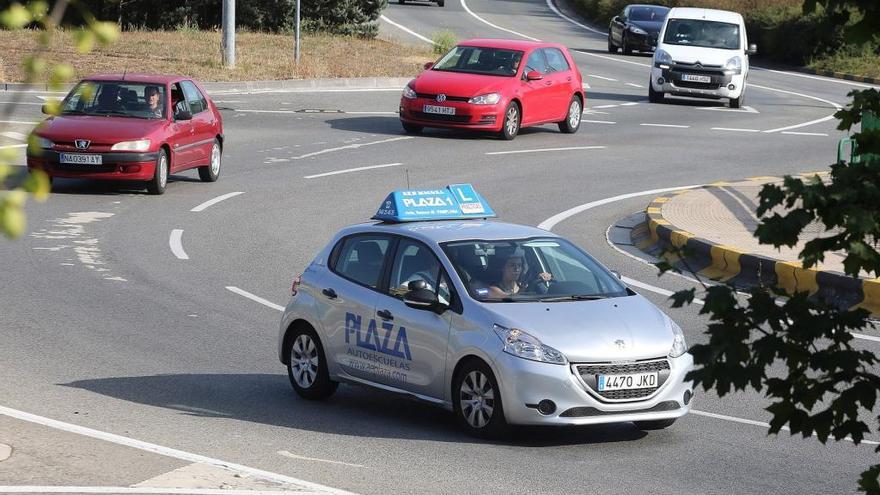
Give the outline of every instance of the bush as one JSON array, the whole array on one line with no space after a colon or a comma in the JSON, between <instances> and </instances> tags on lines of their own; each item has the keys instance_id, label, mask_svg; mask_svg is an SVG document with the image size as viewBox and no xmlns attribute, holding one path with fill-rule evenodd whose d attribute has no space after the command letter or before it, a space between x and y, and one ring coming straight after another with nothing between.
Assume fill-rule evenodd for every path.
<instances>
[{"instance_id":1,"label":"bush","mask_svg":"<svg viewBox=\"0 0 880 495\"><path fill-rule=\"evenodd\" d=\"M447 54L456 44L457 40L456 36L451 30L443 30L433 34L432 39L434 43L433 52L439 55Z\"/></svg>"}]
</instances>

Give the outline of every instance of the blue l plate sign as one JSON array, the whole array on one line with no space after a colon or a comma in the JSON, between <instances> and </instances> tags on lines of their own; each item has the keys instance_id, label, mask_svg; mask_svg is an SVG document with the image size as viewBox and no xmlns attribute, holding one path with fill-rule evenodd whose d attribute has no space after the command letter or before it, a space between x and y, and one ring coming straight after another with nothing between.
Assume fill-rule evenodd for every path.
<instances>
[{"instance_id":1,"label":"blue l plate sign","mask_svg":"<svg viewBox=\"0 0 880 495\"><path fill-rule=\"evenodd\" d=\"M476 191L471 184L452 184L443 189L396 190L386 197L373 219L391 222L423 221L496 217L495 213L488 204Z\"/></svg>"}]
</instances>

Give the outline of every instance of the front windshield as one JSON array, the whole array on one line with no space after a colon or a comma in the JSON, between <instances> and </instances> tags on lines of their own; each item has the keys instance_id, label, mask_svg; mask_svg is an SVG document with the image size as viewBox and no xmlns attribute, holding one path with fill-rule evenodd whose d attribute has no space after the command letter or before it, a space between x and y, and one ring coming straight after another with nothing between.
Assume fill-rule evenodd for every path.
<instances>
[{"instance_id":1,"label":"front windshield","mask_svg":"<svg viewBox=\"0 0 880 495\"><path fill-rule=\"evenodd\" d=\"M740 33L738 25L727 23L694 19L668 19L663 43L670 44L736 50L740 49Z\"/></svg>"},{"instance_id":2,"label":"front windshield","mask_svg":"<svg viewBox=\"0 0 880 495\"><path fill-rule=\"evenodd\" d=\"M663 21L669 9L658 7L643 6L643 7L631 7L629 17L631 21L642 22L658 22Z\"/></svg>"},{"instance_id":3,"label":"front windshield","mask_svg":"<svg viewBox=\"0 0 880 495\"><path fill-rule=\"evenodd\" d=\"M512 77L516 75L523 55L522 51L484 47L456 46L431 68L432 70L469 73L487 75Z\"/></svg>"},{"instance_id":4,"label":"front windshield","mask_svg":"<svg viewBox=\"0 0 880 495\"><path fill-rule=\"evenodd\" d=\"M165 115L165 89L163 85L140 83L92 81L84 81L77 85L67 96L62 103L61 110L61 115L96 115L151 119L163 119Z\"/></svg>"},{"instance_id":5,"label":"front windshield","mask_svg":"<svg viewBox=\"0 0 880 495\"><path fill-rule=\"evenodd\" d=\"M492 241L475 240L450 242L441 245L473 299L489 302L504 302L537 301L551 302L594 299L624 296L628 294L625 286L612 274L589 256L569 242L559 238L535 238L529 239Z\"/></svg>"}]
</instances>

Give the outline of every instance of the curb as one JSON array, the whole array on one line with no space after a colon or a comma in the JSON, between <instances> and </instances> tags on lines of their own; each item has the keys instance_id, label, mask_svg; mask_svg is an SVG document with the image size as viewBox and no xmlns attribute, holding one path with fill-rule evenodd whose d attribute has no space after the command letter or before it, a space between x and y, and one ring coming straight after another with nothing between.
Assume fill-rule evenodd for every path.
<instances>
[{"instance_id":1,"label":"curb","mask_svg":"<svg viewBox=\"0 0 880 495\"><path fill-rule=\"evenodd\" d=\"M670 199L695 190L689 189L671 193L655 198L645 210L647 218L645 228L633 230L633 244L640 249L662 256L671 263L681 266L685 264L702 277L740 287L760 285L781 288L789 294L807 291L811 297L818 297L843 309L863 308L875 315L880 314L880 279L869 279L855 278L836 271L803 268L800 262L784 261L745 251L740 248L716 243L674 226L662 216L662 208ZM661 253L669 246L685 250L685 259L680 259L677 255ZM698 189L708 189L718 186L708 185Z\"/></svg>"},{"instance_id":2,"label":"curb","mask_svg":"<svg viewBox=\"0 0 880 495\"><path fill-rule=\"evenodd\" d=\"M827 77L871 84L880 85L880 78L861 76L825 70L820 70L805 68L795 68L794 71L799 72Z\"/></svg>"}]
</instances>

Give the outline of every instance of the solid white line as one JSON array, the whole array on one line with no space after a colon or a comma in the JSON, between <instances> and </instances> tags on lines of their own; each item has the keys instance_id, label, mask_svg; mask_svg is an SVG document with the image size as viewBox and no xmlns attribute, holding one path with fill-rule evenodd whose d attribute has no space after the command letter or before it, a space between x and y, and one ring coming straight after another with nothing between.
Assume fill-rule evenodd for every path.
<instances>
[{"instance_id":1,"label":"solid white line","mask_svg":"<svg viewBox=\"0 0 880 495\"><path fill-rule=\"evenodd\" d=\"M702 186L702 184L693 185L656 189L625 194L620 195L599 200L577 206L557 214L545 220L538 225L538 228L550 231L560 222L570 217L593 208L603 205L627 199L654 194L660 194L673 191L696 188Z\"/></svg>"},{"instance_id":2,"label":"solid white line","mask_svg":"<svg viewBox=\"0 0 880 495\"><path fill-rule=\"evenodd\" d=\"M484 19L473 12L467 5L465 0L460 0L461 5L466 12L478 20L489 26L505 32L519 36L523 38L528 39L534 41L541 41L540 39L529 36L512 30L501 27L490 22Z\"/></svg>"},{"instance_id":3,"label":"solid white line","mask_svg":"<svg viewBox=\"0 0 880 495\"><path fill-rule=\"evenodd\" d=\"M352 495L351 493L322 485L275 473L183 451L122 436L51 419L9 408L0 405L0 414L21 420L109 442L190 462L207 464L212 466L230 469L245 474L263 478L282 483L299 484L310 490L338 495ZM0 487L0 492L6 491Z\"/></svg>"},{"instance_id":4,"label":"solid white line","mask_svg":"<svg viewBox=\"0 0 880 495\"><path fill-rule=\"evenodd\" d=\"M35 121L26 121L6 120L0 120L0 123L15 124L35 125L40 123L41 122Z\"/></svg>"},{"instance_id":5,"label":"solid white line","mask_svg":"<svg viewBox=\"0 0 880 495\"><path fill-rule=\"evenodd\" d=\"M690 126L688 125L681 125L667 124L645 123L641 123L640 126L657 127L681 128L690 128Z\"/></svg>"},{"instance_id":6,"label":"solid white line","mask_svg":"<svg viewBox=\"0 0 880 495\"><path fill-rule=\"evenodd\" d=\"M182 239L183 229L175 229L170 232L169 244L170 248L173 253L178 259L185 260L190 259L186 253L183 248L182 243Z\"/></svg>"},{"instance_id":7,"label":"solid white line","mask_svg":"<svg viewBox=\"0 0 880 495\"><path fill-rule=\"evenodd\" d=\"M234 286L226 286L226 289L232 292L252 300L263 305L276 310L283 312L285 308L260 297L243 290Z\"/></svg>"},{"instance_id":8,"label":"solid white line","mask_svg":"<svg viewBox=\"0 0 880 495\"><path fill-rule=\"evenodd\" d=\"M767 87L759 85L752 84L749 86L761 89L782 93L814 100L828 104L832 106L837 110L841 110L842 106L832 101L818 97L790 91ZM771 133L794 129L830 120L834 118L833 114L826 117L803 123L785 127L762 131L765 133Z\"/></svg>"},{"instance_id":9,"label":"solid white line","mask_svg":"<svg viewBox=\"0 0 880 495\"><path fill-rule=\"evenodd\" d=\"M604 105L589 107L592 109L600 109L613 108L619 106L618 104L607 104L609 105Z\"/></svg>"},{"instance_id":10,"label":"solid white line","mask_svg":"<svg viewBox=\"0 0 880 495\"><path fill-rule=\"evenodd\" d=\"M607 77L591 74L587 74L587 77L591 77L613 82L617 82L619 80L612 78Z\"/></svg>"},{"instance_id":11,"label":"solid white line","mask_svg":"<svg viewBox=\"0 0 880 495\"><path fill-rule=\"evenodd\" d=\"M742 132L761 132L760 130L756 129L733 128L714 127L710 129L712 130L721 131Z\"/></svg>"},{"instance_id":12,"label":"solid white line","mask_svg":"<svg viewBox=\"0 0 880 495\"><path fill-rule=\"evenodd\" d=\"M582 123L586 123L605 124L615 124L617 123L612 121L592 120L581 120Z\"/></svg>"},{"instance_id":13,"label":"solid white line","mask_svg":"<svg viewBox=\"0 0 880 495\"><path fill-rule=\"evenodd\" d=\"M398 28L411 35L421 40L436 46L436 43L430 39L424 36L419 34L404 26L393 21L384 15L381 15L380 18L393 26Z\"/></svg>"},{"instance_id":14,"label":"solid white line","mask_svg":"<svg viewBox=\"0 0 880 495\"><path fill-rule=\"evenodd\" d=\"M4 101L0 101L0 104L24 105L40 106L44 105L44 103L34 102L24 102Z\"/></svg>"},{"instance_id":15,"label":"solid white line","mask_svg":"<svg viewBox=\"0 0 880 495\"><path fill-rule=\"evenodd\" d=\"M639 88L644 88L645 86L633 83L624 83L628 86Z\"/></svg>"},{"instance_id":16,"label":"solid white line","mask_svg":"<svg viewBox=\"0 0 880 495\"><path fill-rule=\"evenodd\" d=\"M575 49L571 49L571 51L594 57L604 59L621 63L624 63L644 67L651 67L651 65L613 57L601 55L596 54L580 50Z\"/></svg>"},{"instance_id":17,"label":"solid white line","mask_svg":"<svg viewBox=\"0 0 880 495\"><path fill-rule=\"evenodd\" d=\"M744 424L767 428L771 427L769 423L741 418L691 409L690 413L701 416ZM880 442L869 440L862 440L862 443L869 445L880 445ZM790 431L790 427L784 426L780 430ZM852 438L846 437L843 439L852 442Z\"/></svg>"},{"instance_id":18,"label":"solid white line","mask_svg":"<svg viewBox=\"0 0 880 495\"><path fill-rule=\"evenodd\" d=\"M28 144L16 144L14 145L6 145L0 146L0 149L8 149L19 148L23 148L28 146Z\"/></svg>"},{"instance_id":19,"label":"solid white line","mask_svg":"<svg viewBox=\"0 0 880 495\"><path fill-rule=\"evenodd\" d=\"M546 0L547 6L558 16L569 22L578 26L588 31L602 35L607 36L607 32L600 31L579 22L569 17L558 10L554 3L550 0Z\"/></svg>"},{"instance_id":20,"label":"solid white line","mask_svg":"<svg viewBox=\"0 0 880 495\"><path fill-rule=\"evenodd\" d=\"M636 287L668 297L672 296L675 292L665 289L626 277L621 277L621 280L628 285ZM705 304L704 300L696 298L692 299L694 304L703 305Z\"/></svg>"},{"instance_id":21,"label":"solid white line","mask_svg":"<svg viewBox=\"0 0 880 495\"><path fill-rule=\"evenodd\" d=\"M604 149L606 146L585 146L581 147L573 147L553 148L539 149L517 150L510 151L492 152L486 152L485 155L495 155L518 154L524 153L543 152L563 151L576 150L599 149Z\"/></svg>"},{"instance_id":22,"label":"solid white line","mask_svg":"<svg viewBox=\"0 0 880 495\"><path fill-rule=\"evenodd\" d=\"M397 141L413 139L413 136L402 136L393 138L365 143L357 143L349 145L322 150L291 158L297 160L302 159L337 151L349 149L357 149L361 147Z\"/></svg>"},{"instance_id":23,"label":"solid white line","mask_svg":"<svg viewBox=\"0 0 880 495\"><path fill-rule=\"evenodd\" d=\"M255 490L219 489L139 487L86 486L0 486L0 493L49 493L78 494L82 493L93 494L145 494L200 495L289 495L293 494L304 495L304 492Z\"/></svg>"},{"instance_id":24,"label":"solid white line","mask_svg":"<svg viewBox=\"0 0 880 495\"><path fill-rule=\"evenodd\" d=\"M282 456L294 459L301 460L329 463L343 465L353 467L362 468L367 467L363 465L350 463L339 461L325 459L315 458L297 455L286 451L279 451L278 454Z\"/></svg>"},{"instance_id":25,"label":"solid white line","mask_svg":"<svg viewBox=\"0 0 880 495\"><path fill-rule=\"evenodd\" d=\"M629 102L621 104L621 106L632 106L637 105L640 103L638 102Z\"/></svg>"},{"instance_id":26,"label":"solid white line","mask_svg":"<svg viewBox=\"0 0 880 495\"><path fill-rule=\"evenodd\" d=\"M366 170L390 167L399 166L403 163L391 163L389 164L385 164L369 166L365 166L341 170L306 176L302 177L306 179L311 179L335 175L361 171Z\"/></svg>"},{"instance_id":27,"label":"solid white line","mask_svg":"<svg viewBox=\"0 0 880 495\"><path fill-rule=\"evenodd\" d=\"M198 212L202 211L211 206L222 201L238 195L244 194L244 192L229 192L231 193L224 194L202 203L195 207L190 210L192 212Z\"/></svg>"},{"instance_id":28,"label":"solid white line","mask_svg":"<svg viewBox=\"0 0 880 495\"><path fill-rule=\"evenodd\" d=\"M397 111L345 111L342 113L356 115L360 114L367 115L397 115L400 113Z\"/></svg>"},{"instance_id":29,"label":"solid white line","mask_svg":"<svg viewBox=\"0 0 880 495\"><path fill-rule=\"evenodd\" d=\"M750 66L750 70L763 71L789 76L793 76L798 77L833 83L849 85L865 88L871 88L875 86L854 81L832 78L825 76L817 76L784 71L774 70L756 66Z\"/></svg>"},{"instance_id":30,"label":"solid white line","mask_svg":"<svg viewBox=\"0 0 880 495\"><path fill-rule=\"evenodd\" d=\"M873 336L852 332L850 333L854 336L853 337L865 340L876 342L880 342L880 337Z\"/></svg>"},{"instance_id":31,"label":"solid white line","mask_svg":"<svg viewBox=\"0 0 880 495\"><path fill-rule=\"evenodd\" d=\"M826 133L816 133L802 132L782 131L781 134L793 135L806 136L826 136L827 138L828 134Z\"/></svg>"}]
</instances>

